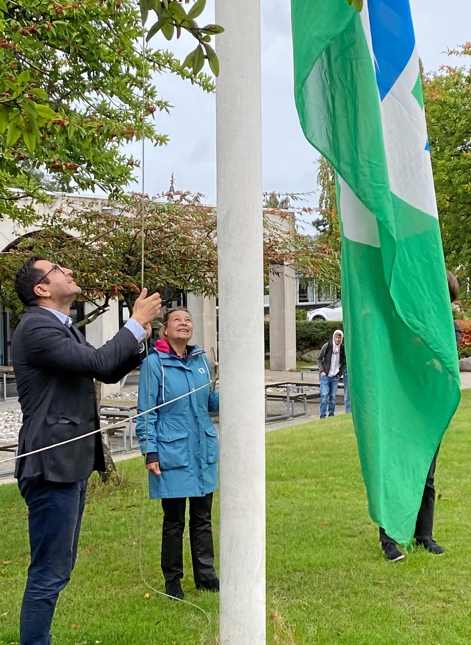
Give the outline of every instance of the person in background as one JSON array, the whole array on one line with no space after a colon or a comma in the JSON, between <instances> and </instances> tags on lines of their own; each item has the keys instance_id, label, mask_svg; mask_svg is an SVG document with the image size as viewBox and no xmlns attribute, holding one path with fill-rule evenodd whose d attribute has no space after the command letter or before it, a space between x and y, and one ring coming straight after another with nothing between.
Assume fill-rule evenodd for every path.
<instances>
[{"instance_id":1,"label":"person in background","mask_svg":"<svg viewBox=\"0 0 471 645\"><path fill-rule=\"evenodd\" d=\"M214 566L214 554L211 523L212 495L217 488L218 474L218 436L208 413L219 410L219 393L211 389L211 369L205 353L196 345L188 345L194 331L191 316L186 308L175 308L167 311L163 319L160 338L142 366L139 384L138 407L139 413L166 402L171 403L138 418L136 430L149 474L149 492L151 498L161 499L164 516L162 534L161 563L167 595L180 599L185 598L180 581L183 576L183 538L187 497L189 500L189 529L194 581L197 589L219 592L219 581ZM193 390L199 390L186 397Z\"/></svg>"},{"instance_id":2,"label":"person in background","mask_svg":"<svg viewBox=\"0 0 471 645\"><path fill-rule=\"evenodd\" d=\"M23 420L19 436L18 456L93 432L100 426L93 378L108 383L115 383L140 364L143 354L142 342L151 334L150 322L159 314L161 302L159 294L146 297L148 291L144 288L135 303L132 316L121 330L100 349L91 346L80 332L72 326L69 309L81 290L73 278L73 271L50 262L45 257L37 255L30 258L16 273L15 289L26 310L13 336L12 356ZM105 470L101 433L95 433L73 442L18 459L15 471L20 491L27 504L31 558L20 618L20 645L51 645L50 629L59 594L69 581L75 562L88 479L93 470Z\"/></svg>"},{"instance_id":3,"label":"person in background","mask_svg":"<svg viewBox=\"0 0 471 645\"><path fill-rule=\"evenodd\" d=\"M457 279L455 275L449 271L447 271L447 277L449 292L452 305L457 298L459 291L459 284ZM458 322L454 319L454 324L455 336L457 348L459 347L462 331L460 326Z\"/></svg>"},{"instance_id":4,"label":"person in background","mask_svg":"<svg viewBox=\"0 0 471 645\"><path fill-rule=\"evenodd\" d=\"M437 458L440 447L439 445L432 461L427 476L420 508L417 517L414 535L417 545L423 547L430 553L437 555L441 555L445 553L444 548L438 544L433 537L434 510L436 493L435 494L434 479ZM389 561L396 562L403 560L405 556L398 548L397 544L385 531L382 527L379 527L379 539L385 556ZM447 271L447 279L450 298L451 303L456 300L459 290L459 284L457 278L449 271ZM454 321L455 334L457 347L458 347L461 335L461 330L457 322Z\"/></svg>"},{"instance_id":5,"label":"person in background","mask_svg":"<svg viewBox=\"0 0 471 645\"><path fill-rule=\"evenodd\" d=\"M351 412L350 394L349 389L348 371L346 367L345 370L343 374L344 394L344 404L346 414Z\"/></svg>"},{"instance_id":6,"label":"person in background","mask_svg":"<svg viewBox=\"0 0 471 645\"><path fill-rule=\"evenodd\" d=\"M320 379L320 418L325 418L328 404L328 412L329 416L334 416L335 410L335 398L339 382L339 378L343 375L346 365L345 353L343 343L343 332L340 330L336 330L333 335L332 339L325 343L321 349L318 359L318 364Z\"/></svg>"}]
</instances>

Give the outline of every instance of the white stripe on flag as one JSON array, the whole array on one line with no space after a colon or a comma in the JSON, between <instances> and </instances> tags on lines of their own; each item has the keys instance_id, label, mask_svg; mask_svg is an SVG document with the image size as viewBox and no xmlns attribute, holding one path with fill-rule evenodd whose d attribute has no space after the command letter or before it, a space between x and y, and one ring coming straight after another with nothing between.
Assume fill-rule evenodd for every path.
<instances>
[{"instance_id":1,"label":"white stripe on flag","mask_svg":"<svg viewBox=\"0 0 471 645\"><path fill-rule=\"evenodd\" d=\"M426 150L427 134L424 111L412 93L419 76L419 60L415 47L408 63L390 91L381 103L383 130L391 191L405 202L410 204L419 210L432 216L438 217L433 181L430 153Z\"/></svg>"},{"instance_id":2,"label":"white stripe on flag","mask_svg":"<svg viewBox=\"0 0 471 645\"><path fill-rule=\"evenodd\" d=\"M376 216L367 209L341 177L338 175L339 213L342 223L344 236L353 241L375 247L380 247L380 242Z\"/></svg>"}]
</instances>

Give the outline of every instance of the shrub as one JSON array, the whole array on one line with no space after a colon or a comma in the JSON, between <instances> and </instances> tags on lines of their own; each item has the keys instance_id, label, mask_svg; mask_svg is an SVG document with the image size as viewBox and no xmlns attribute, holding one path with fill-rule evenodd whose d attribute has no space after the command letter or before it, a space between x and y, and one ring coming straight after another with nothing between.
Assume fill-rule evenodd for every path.
<instances>
[{"instance_id":1,"label":"shrub","mask_svg":"<svg viewBox=\"0 0 471 645\"><path fill-rule=\"evenodd\" d=\"M306 351L314 349L321 349L324 343L331 339L335 330L339 329L343 330L343 323L340 321L308 321L297 323L296 342L296 351Z\"/></svg>"},{"instance_id":2,"label":"shrub","mask_svg":"<svg viewBox=\"0 0 471 645\"><path fill-rule=\"evenodd\" d=\"M471 354L463 354L463 352L469 348L471 349L471 320L457 320L462 332L460 340L459 348L459 352L460 358L471 356Z\"/></svg>"},{"instance_id":3,"label":"shrub","mask_svg":"<svg viewBox=\"0 0 471 645\"><path fill-rule=\"evenodd\" d=\"M296 323L296 351L301 351L303 352L314 349L320 349L324 343L328 341L332 336L335 330L339 329L343 330L343 323L340 321L331 322L323 321L305 321ZM269 321L265 321L265 352L269 352Z\"/></svg>"},{"instance_id":4,"label":"shrub","mask_svg":"<svg viewBox=\"0 0 471 645\"><path fill-rule=\"evenodd\" d=\"M467 358L471 357L471 345L469 345L465 347L460 347L458 351L459 356L460 360L462 358Z\"/></svg>"}]
</instances>

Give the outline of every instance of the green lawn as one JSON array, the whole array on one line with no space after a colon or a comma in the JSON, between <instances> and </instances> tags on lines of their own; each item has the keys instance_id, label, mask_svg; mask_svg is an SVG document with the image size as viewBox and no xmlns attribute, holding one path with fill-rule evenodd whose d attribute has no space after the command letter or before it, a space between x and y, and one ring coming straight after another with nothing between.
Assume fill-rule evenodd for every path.
<instances>
[{"instance_id":1,"label":"green lawn","mask_svg":"<svg viewBox=\"0 0 471 645\"><path fill-rule=\"evenodd\" d=\"M467 645L471 637L471 467L468 462L471 451L471 391L467 392L442 446L437 469L438 493L435 536L447 549L445 556L437 557L420 550L408 554L402 563L388 563L382 556L377 539L377 528L369 521L350 417L342 416L267 433L267 515L268 643L275 645L349 644L382 645ZM166 599L144 585L140 570L154 589L163 590L159 561L161 513L158 502L142 501L144 481L141 457L121 464L126 483L119 489L93 487L85 514L78 563L71 582L60 598L53 628L55 645L217 645L218 596L193 589L189 554L186 548L186 575L183 581L186 598L207 612L209 619L195 608ZM18 643L17 621L28 560L27 513L14 485L0 487L0 562L1 582L0 605L0 645ZM218 519L216 498L215 539L218 548Z\"/></svg>"}]
</instances>

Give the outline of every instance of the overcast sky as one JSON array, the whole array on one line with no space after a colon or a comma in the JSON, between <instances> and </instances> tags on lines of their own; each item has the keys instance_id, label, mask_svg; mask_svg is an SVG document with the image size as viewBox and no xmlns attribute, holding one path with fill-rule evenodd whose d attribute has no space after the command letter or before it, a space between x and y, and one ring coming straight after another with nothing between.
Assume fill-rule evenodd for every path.
<instances>
[{"instance_id":1,"label":"overcast sky","mask_svg":"<svg viewBox=\"0 0 471 645\"><path fill-rule=\"evenodd\" d=\"M288 192L308 192L316 189L316 152L305 140L300 128L294 104L289 0L261 0L262 12L263 133L263 187L265 191ZM146 147L146 166L145 189L151 195L168 189L172 171L175 175L177 189L204 193L208 203L216 203L215 97L171 75L160 75L155 78L158 92L174 106L170 115L156 114L157 129L170 135L170 144L164 148ZM441 64L458 62L447 57L444 51L471 40L471 0L411 0L418 50L426 71L438 70ZM178 42L171 42L169 48L182 57L194 47L193 42L183 38ZM214 0L208 0L208 7L199 22L214 22ZM154 47L164 47L168 44L161 36L153 41ZM140 146L135 148L135 155L140 157Z\"/></svg>"}]
</instances>

